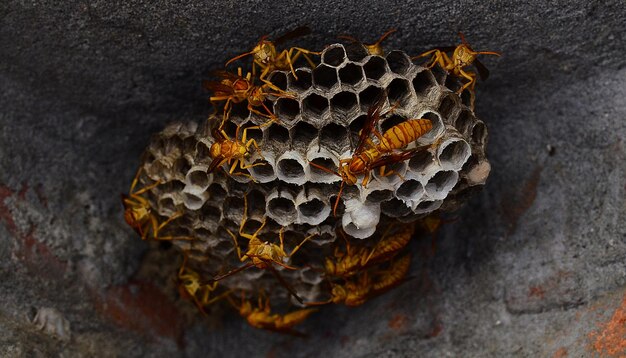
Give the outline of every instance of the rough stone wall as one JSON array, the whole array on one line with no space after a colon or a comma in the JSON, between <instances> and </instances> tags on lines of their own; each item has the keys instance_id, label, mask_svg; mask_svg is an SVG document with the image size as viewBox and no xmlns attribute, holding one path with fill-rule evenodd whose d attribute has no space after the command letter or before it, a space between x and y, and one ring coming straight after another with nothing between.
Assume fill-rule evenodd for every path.
<instances>
[{"instance_id":1,"label":"rough stone wall","mask_svg":"<svg viewBox=\"0 0 626 358\"><path fill-rule=\"evenodd\" d=\"M196 4L104 2L34 2L8 1L0 4L0 279L0 355L211 356L412 356L574 356L624 354L625 333L618 323L626 308L626 220L626 121L626 38L626 6L621 2L560 2L549 5L478 1L449 4L393 2L296 4L282 1ZM457 44L456 31L462 30L476 49L500 50L505 56L484 61L492 72L488 82L478 84L477 115L488 125L490 136L488 153L493 169L485 189L457 214L461 218L439 232L434 254L426 241L415 244L413 280L357 309L333 307L313 317L303 326L311 338L301 341L249 328L233 312L207 322L191 319L188 303L176 300L173 287L159 287L177 267L166 245L156 245L151 252L122 221L119 193L125 192L150 136L174 120L203 120L208 110L201 80L226 59L249 48L261 34L282 32L301 24L309 24L316 34L301 41L304 47L320 48L343 32L371 42L391 26L401 29L385 43L414 55L438 45Z\"/></svg>"}]
</instances>

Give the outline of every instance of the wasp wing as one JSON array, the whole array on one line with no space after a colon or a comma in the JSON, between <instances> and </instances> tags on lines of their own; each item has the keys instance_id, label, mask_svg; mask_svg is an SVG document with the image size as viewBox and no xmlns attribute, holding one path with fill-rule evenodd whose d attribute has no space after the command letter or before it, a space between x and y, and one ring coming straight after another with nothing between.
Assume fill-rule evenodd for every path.
<instances>
[{"instance_id":1,"label":"wasp wing","mask_svg":"<svg viewBox=\"0 0 626 358\"><path fill-rule=\"evenodd\" d=\"M207 90L217 93L224 93L228 95L230 95L234 93L234 89L233 88L222 83L218 81L205 81L207 80L203 81L203 87Z\"/></svg>"},{"instance_id":2,"label":"wasp wing","mask_svg":"<svg viewBox=\"0 0 626 358\"><path fill-rule=\"evenodd\" d=\"M487 68L477 59L474 62L474 64L476 68L481 79L482 80L484 81L485 80L489 77L489 72Z\"/></svg>"},{"instance_id":3,"label":"wasp wing","mask_svg":"<svg viewBox=\"0 0 626 358\"><path fill-rule=\"evenodd\" d=\"M300 26L278 37L274 40L274 44L276 45L280 45L280 44L293 39L305 36L311 33L311 29L307 26Z\"/></svg>"},{"instance_id":4,"label":"wasp wing","mask_svg":"<svg viewBox=\"0 0 626 358\"><path fill-rule=\"evenodd\" d=\"M293 288L280 274L273 266L272 266L270 262L268 268L277 279L287 290L299 303L303 304L303 300L302 299L296 292Z\"/></svg>"},{"instance_id":5,"label":"wasp wing","mask_svg":"<svg viewBox=\"0 0 626 358\"><path fill-rule=\"evenodd\" d=\"M366 141L370 138L370 136L375 129L381 117L381 110L385 102L387 95L386 91L383 91L376 99L374 103L370 107L367 114L366 121L363 127L360 132L359 141L353 155L358 155L364 150Z\"/></svg>"}]
</instances>

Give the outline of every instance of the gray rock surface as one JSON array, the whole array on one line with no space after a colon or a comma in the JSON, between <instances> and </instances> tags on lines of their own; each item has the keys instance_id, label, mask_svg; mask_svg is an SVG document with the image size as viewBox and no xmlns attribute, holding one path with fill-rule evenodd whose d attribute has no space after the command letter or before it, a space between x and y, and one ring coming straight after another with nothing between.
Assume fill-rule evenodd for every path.
<instances>
[{"instance_id":1,"label":"gray rock surface","mask_svg":"<svg viewBox=\"0 0 626 358\"><path fill-rule=\"evenodd\" d=\"M474 1L444 4L420 2L316 3L304 4L284 1L212 2L196 3L5 1L0 4L0 303L0 356L324 356L342 357L451 356L571 357L626 354L626 332L615 324L625 312L626 270L626 6L623 1L534 3ZM173 120L203 120L209 110L200 80L230 57L248 49L262 34L283 32L301 24L309 24L316 34L302 40L303 47L320 48L343 32L371 42L391 26L401 30L387 41L386 46L417 54L434 46L456 44L459 29L477 49L502 51L504 57L484 59L492 74L487 82L478 84L477 113L489 126L492 174L484 190L458 213L459 219L440 230L434 254L426 240L415 245L414 279L357 309L327 308L302 326L311 336L305 340L253 330L231 312L216 324L186 319L185 307L157 288L176 267L166 246L154 263L144 244L123 223L119 192L126 192L149 136ZM33 313L42 308L56 309L70 324L69 342L37 329Z\"/></svg>"}]
</instances>

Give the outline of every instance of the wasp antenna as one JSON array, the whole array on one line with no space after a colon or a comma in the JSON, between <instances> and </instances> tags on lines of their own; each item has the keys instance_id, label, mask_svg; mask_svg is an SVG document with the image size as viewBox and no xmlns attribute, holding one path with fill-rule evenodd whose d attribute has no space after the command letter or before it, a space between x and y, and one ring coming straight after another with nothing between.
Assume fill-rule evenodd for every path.
<instances>
[{"instance_id":1,"label":"wasp antenna","mask_svg":"<svg viewBox=\"0 0 626 358\"><path fill-rule=\"evenodd\" d=\"M397 30L396 28L392 28L382 35L379 39L374 45L378 45L384 41L388 36L396 32Z\"/></svg>"},{"instance_id":2,"label":"wasp antenna","mask_svg":"<svg viewBox=\"0 0 626 358\"><path fill-rule=\"evenodd\" d=\"M225 66L227 66L231 63L244 57L254 54L253 50L239 55L235 57L230 59L230 60L226 62Z\"/></svg>"},{"instance_id":3,"label":"wasp antenna","mask_svg":"<svg viewBox=\"0 0 626 358\"><path fill-rule=\"evenodd\" d=\"M359 41L355 38L349 35L340 35L336 38L347 40L354 43L359 43Z\"/></svg>"},{"instance_id":4,"label":"wasp antenna","mask_svg":"<svg viewBox=\"0 0 626 358\"><path fill-rule=\"evenodd\" d=\"M462 43L466 45L468 45L468 42L467 42L463 33L459 31L458 34L460 38Z\"/></svg>"},{"instance_id":5,"label":"wasp antenna","mask_svg":"<svg viewBox=\"0 0 626 358\"><path fill-rule=\"evenodd\" d=\"M334 205L333 208L333 214L336 218L336 210L338 206L344 186L345 181L342 181L339 192Z\"/></svg>"}]
</instances>

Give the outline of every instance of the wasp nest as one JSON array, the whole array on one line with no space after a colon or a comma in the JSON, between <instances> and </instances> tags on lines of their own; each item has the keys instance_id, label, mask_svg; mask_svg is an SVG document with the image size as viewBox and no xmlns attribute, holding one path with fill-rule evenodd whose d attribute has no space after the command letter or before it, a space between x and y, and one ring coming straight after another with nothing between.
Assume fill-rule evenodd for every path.
<instances>
[{"instance_id":1,"label":"wasp nest","mask_svg":"<svg viewBox=\"0 0 626 358\"><path fill-rule=\"evenodd\" d=\"M339 226L352 237L374 242L387 227L386 222L411 222L439 210L454 210L461 204L465 195L473 188L484 184L490 169L485 153L487 129L470 108L467 99L457 96L458 81L437 68L431 70L414 64L404 52L392 51L384 57L371 55L361 46L336 44L326 47L321 55L321 62L315 68L301 67L295 70L298 79L289 71L276 71L268 77L274 85L296 96L290 97L270 97L266 104L280 120L269 124L267 118L248 111L245 105L235 105L223 130L232 138L247 128L247 139L254 138L260 147L245 161L259 165L229 174L229 167L209 173L211 146L215 140L211 133L218 120L212 117L205 123L174 123L154 137L143 158L141 182L146 186L159 182L149 193L149 204L164 220L179 212L183 214L164 229L170 235L192 237L192 241L178 240L173 243L187 253L198 271L210 278L241 265L230 233L238 234L244 215L244 196L248 204L247 216L241 231L252 234L265 223L258 236L264 241L277 242L280 230L284 229L285 251L289 252L306 236L315 234L289 262L299 270L278 269L304 300L313 301L327 298L329 290L320 271L324 258L332 254ZM394 107L390 115L381 118L377 129L380 133L409 119L424 118L431 121L432 129L407 147L430 146L409 159L387 166L398 175L381 175L374 169L369 184L344 185L336 217L332 214L342 178L315 167L311 162L337 173L340 159L351 158L366 119L368 110L381 96L386 96L383 111ZM219 282L227 288L255 291L263 288L273 296L287 297L269 270L247 270Z\"/></svg>"}]
</instances>

